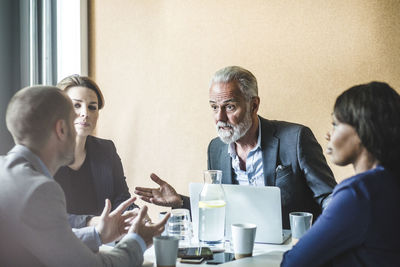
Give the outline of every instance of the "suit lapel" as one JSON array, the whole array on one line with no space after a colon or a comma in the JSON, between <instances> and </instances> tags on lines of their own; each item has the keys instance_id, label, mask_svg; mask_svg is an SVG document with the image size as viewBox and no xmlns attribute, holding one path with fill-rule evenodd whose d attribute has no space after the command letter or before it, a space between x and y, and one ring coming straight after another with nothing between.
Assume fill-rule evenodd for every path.
<instances>
[{"instance_id":1,"label":"suit lapel","mask_svg":"<svg viewBox=\"0 0 400 267\"><path fill-rule=\"evenodd\" d=\"M279 147L279 139L274 136L276 129L269 121L264 119L260 117L261 125L261 132L262 136L261 141L261 145L263 161L263 168L265 183L266 186L275 186L275 172L278 153Z\"/></svg>"}]
</instances>

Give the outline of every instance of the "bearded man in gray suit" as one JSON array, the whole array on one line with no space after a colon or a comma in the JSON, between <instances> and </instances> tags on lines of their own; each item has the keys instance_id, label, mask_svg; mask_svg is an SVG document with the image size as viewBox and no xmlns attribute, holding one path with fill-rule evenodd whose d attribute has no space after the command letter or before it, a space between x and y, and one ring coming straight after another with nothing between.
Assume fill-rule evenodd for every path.
<instances>
[{"instance_id":1,"label":"bearded man in gray suit","mask_svg":"<svg viewBox=\"0 0 400 267\"><path fill-rule=\"evenodd\" d=\"M73 124L76 115L73 109L71 100L58 87L36 86L23 89L16 93L9 103L6 116L7 127L13 136L16 146L5 156L0 157L0 266L142 266L144 250L151 245L153 236L158 235L164 230L165 219L157 224L146 224L147 207L143 207L135 218L133 214L125 215L124 210L136 199L132 198L123 203L112 212L110 201L107 199L99 224L95 227L82 228L77 236L70 228L67 217L65 199L62 189L52 177L60 166L71 164L74 159L75 137L76 133ZM88 242L87 237L99 238L102 243L110 242L127 233L111 251L95 253L76 236Z\"/></svg>"},{"instance_id":2,"label":"bearded man in gray suit","mask_svg":"<svg viewBox=\"0 0 400 267\"><path fill-rule=\"evenodd\" d=\"M330 195L336 183L332 173L326 162L320 146L309 128L302 125L280 121L268 120L256 115L261 101L258 95L257 80L250 71L236 66L230 66L217 71L212 79L209 94L209 101L213 114L219 138L212 139L208 148L208 169L223 170L222 184L238 184L260 186L278 186L281 190L283 227L289 230L289 213L293 211L307 211L312 213L316 219L330 199ZM152 180L159 184L160 188L149 188L137 187L135 192L144 200L159 205L175 207L191 207L188 198L177 194L174 188L154 174L151 174Z\"/></svg>"}]
</instances>

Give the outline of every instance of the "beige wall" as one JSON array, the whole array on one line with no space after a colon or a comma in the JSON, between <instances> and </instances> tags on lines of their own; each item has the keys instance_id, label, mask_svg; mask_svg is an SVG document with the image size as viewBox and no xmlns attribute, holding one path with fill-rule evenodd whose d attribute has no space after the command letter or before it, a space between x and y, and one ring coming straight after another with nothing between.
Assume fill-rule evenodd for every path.
<instances>
[{"instance_id":1,"label":"beige wall","mask_svg":"<svg viewBox=\"0 0 400 267\"><path fill-rule=\"evenodd\" d=\"M215 0L204 1L196 0L169 1L155 0L91 0L90 72L102 89L106 100L105 108L101 111L97 132L100 137L112 139L115 143L122 160L130 189L137 185L147 186L152 185L148 177L152 171L167 179L179 192L187 193L189 181L202 181L202 172L206 167L206 151L209 140L216 135L208 103L208 87L211 76L217 69L229 65L240 65L252 71L258 79L261 102L259 114L267 118L301 123L310 126L323 148L327 144L323 137L330 126L332 108L336 96L350 86L375 80L386 81L396 88L400 88L400 1L337 0L327 1L302 0L298 1L270 0L251 1ZM342 168L331 165L338 181L352 174L351 167ZM160 209L153 209L152 216Z\"/></svg>"}]
</instances>

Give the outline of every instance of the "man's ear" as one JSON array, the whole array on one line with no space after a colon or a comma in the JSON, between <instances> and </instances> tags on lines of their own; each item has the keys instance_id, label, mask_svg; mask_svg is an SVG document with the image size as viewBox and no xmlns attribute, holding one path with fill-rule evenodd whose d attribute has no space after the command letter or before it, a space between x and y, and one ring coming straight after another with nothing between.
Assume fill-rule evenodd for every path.
<instances>
[{"instance_id":1,"label":"man's ear","mask_svg":"<svg viewBox=\"0 0 400 267\"><path fill-rule=\"evenodd\" d=\"M58 121L57 119L55 126L55 130L57 138L61 140L65 140L67 136L67 125L65 121L66 120L59 119Z\"/></svg>"},{"instance_id":2,"label":"man's ear","mask_svg":"<svg viewBox=\"0 0 400 267\"><path fill-rule=\"evenodd\" d=\"M260 98L257 96L256 96L252 98L251 103L251 110L252 114L257 114L259 108L260 102Z\"/></svg>"}]
</instances>

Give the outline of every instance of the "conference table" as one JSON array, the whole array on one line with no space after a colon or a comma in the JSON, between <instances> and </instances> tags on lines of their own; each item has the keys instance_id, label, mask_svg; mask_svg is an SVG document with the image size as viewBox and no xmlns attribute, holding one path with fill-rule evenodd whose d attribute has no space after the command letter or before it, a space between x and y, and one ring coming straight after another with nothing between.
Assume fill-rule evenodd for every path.
<instances>
[{"instance_id":1,"label":"conference table","mask_svg":"<svg viewBox=\"0 0 400 267\"><path fill-rule=\"evenodd\" d=\"M217 266L226 267L244 266L249 267L274 267L279 266L284 252L292 248L292 242L290 237L286 242L280 245L268 244L263 244L257 243L255 244L252 257L244 258L221 264ZM147 249L144 255L144 262L143 266L148 267L156 266L155 261L154 247L150 247L152 248ZM208 264L204 261L200 264L196 264L180 263L178 258L176 265L182 267L193 267L201 265L212 266ZM228 245L227 251L232 252Z\"/></svg>"},{"instance_id":2,"label":"conference table","mask_svg":"<svg viewBox=\"0 0 400 267\"><path fill-rule=\"evenodd\" d=\"M253 267L275 267L279 266L284 252L292 248L292 241L290 237L285 243L279 245L271 244L267 244L255 243L253 251L253 257L244 258L221 264L217 265L223 267L236 267L240 266ZM155 261L154 247L152 245L144 254L144 260L143 267L151 267L156 266ZM204 261L200 264L196 264L180 263L178 258L176 265L182 267L192 267L204 265L209 266L213 265L209 265ZM107 245L100 246L100 250L109 250L113 248ZM228 243L226 251L228 252L232 252Z\"/></svg>"}]
</instances>

